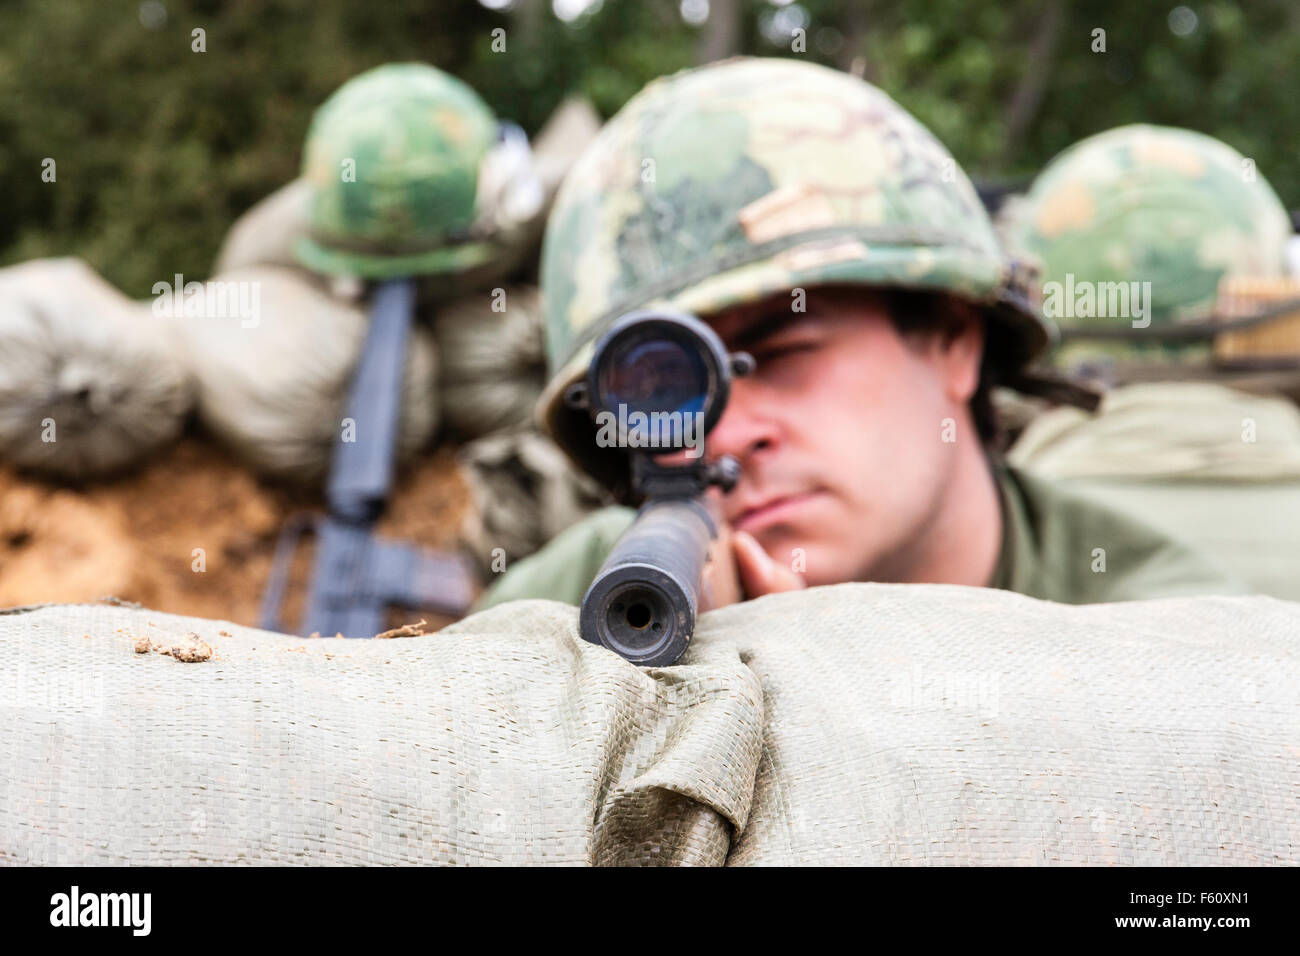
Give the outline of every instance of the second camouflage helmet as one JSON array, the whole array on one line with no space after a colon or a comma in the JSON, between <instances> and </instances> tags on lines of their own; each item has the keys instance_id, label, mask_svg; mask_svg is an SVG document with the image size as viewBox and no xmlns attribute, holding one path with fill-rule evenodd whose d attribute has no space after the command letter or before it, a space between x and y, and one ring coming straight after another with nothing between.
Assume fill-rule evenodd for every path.
<instances>
[{"instance_id":1,"label":"second camouflage helmet","mask_svg":"<svg viewBox=\"0 0 1300 956\"><path fill-rule=\"evenodd\" d=\"M366 72L347 82L318 109L307 136L302 174L312 189L309 237L300 241L295 251L306 266L322 273L377 278L456 272L479 265L494 255L493 239L510 204L529 191L531 169L511 169L515 182L495 183L493 158L518 156L522 133L513 127L506 136L491 111L467 84L429 65L410 63L385 65Z\"/></svg>"},{"instance_id":2,"label":"second camouflage helmet","mask_svg":"<svg viewBox=\"0 0 1300 956\"><path fill-rule=\"evenodd\" d=\"M787 290L835 283L950 292L982 307L989 318L989 351L1000 363L1013 368L1024 364L1049 342L1049 329L1021 294L970 181L935 137L882 91L861 80L825 67L783 59L739 58L655 80L624 106L570 171L552 210L543 247L541 281L552 377L538 410L546 428L566 451L607 484L618 469L607 450L597 449L590 421L562 401L565 388L584 374L596 338L618 316L633 309L664 308L703 316Z\"/></svg>"}]
</instances>

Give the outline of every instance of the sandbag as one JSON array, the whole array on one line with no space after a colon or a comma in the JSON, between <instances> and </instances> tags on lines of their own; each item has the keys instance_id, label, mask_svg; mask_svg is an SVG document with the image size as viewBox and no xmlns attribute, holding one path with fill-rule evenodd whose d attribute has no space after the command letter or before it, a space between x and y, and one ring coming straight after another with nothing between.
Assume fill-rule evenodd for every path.
<instances>
[{"instance_id":1,"label":"sandbag","mask_svg":"<svg viewBox=\"0 0 1300 956\"><path fill-rule=\"evenodd\" d=\"M530 425L534 408L546 381L544 330L539 293L535 286L508 286L464 296L437 309L433 327L441 358L440 399L444 423L450 432L464 438L477 438L500 430Z\"/></svg>"},{"instance_id":2,"label":"sandbag","mask_svg":"<svg viewBox=\"0 0 1300 956\"><path fill-rule=\"evenodd\" d=\"M301 264L294 253L294 244L308 233L312 193L310 185L304 179L295 179L262 199L240 216L224 238L213 268L214 275L254 265L269 265L300 268Z\"/></svg>"},{"instance_id":3,"label":"sandbag","mask_svg":"<svg viewBox=\"0 0 1300 956\"><path fill-rule=\"evenodd\" d=\"M301 639L213 621L105 606L52 606L0 618L0 863L205 864L718 864L725 858L732 826L742 825L759 753L761 698L757 680L728 647L701 653L695 664L656 676L580 640L562 618L503 630L504 618L457 634L387 640ZM201 649L211 647L211 656L183 663L169 648Z\"/></svg>"},{"instance_id":4,"label":"sandbag","mask_svg":"<svg viewBox=\"0 0 1300 956\"><path fill-rule=\"evenodd\" d=\"M559 104L538 132L532 143L536 173L542 185L547 210L553 201L564 178L573 165L599 133L602 124L600 117L591 101L583 96L575 95L568 97Z\"/></svg>"},{"instance_id":5,"label":"sandbag","mask_svg":"<svg viewBox=\"0 0 1300 956\"><path fill-rule=\"evenodd\" d=\"M534 553L563 530L609 502L593 479L579 472L557 446L534 428L526 427L492 434L464 445L457 456L470 494L470 505L460 527L460 540L487 573L502 573L511 562Z\"/></svg>"},{"instance_id":6,"label":"sandbag","mask_svg":"<svg viewBox=\"0 0 1300 956\"><path fill-rule=\"evenodd\" d=\"M35 260L0 270L0 458L43 475L76 480L106 476L136 464L179 434L194 400L193 386L170 328L150 313L149 306L132 302L78 258Z\"/></svg>"},{"instance_id":7,"label":"sandbag","mask_svg":"<svg viewBox=\"0 0 1300 956\"><path fill-rule=\"evenodd\" d=\"M1062 606L1000 591L950 586L853 584L776 595L705 614L685 658L671 668L639 669L577 636L577 608L543 600L504 604L431 635L393 640L302 640L224 623L107 606L49 606L0 617L0 861L44 863L502 863L1258 865L1300 862L1300 605L1264 598L1201 598L1086 606Z\"/></svg>"},{"instance_id":8,"label":"sandbag","mask_svg":"<svg viewBox=\"0 0 1300 956\"><path fill-rule=\"evenodd\" d=\"M326 472L333 447L340 437L349 388L369 324L364 304L334 295L299 270L255 265L225 273L213 279L232 288L257 289L258 316L254 319L179 315L172 320L178 330L198 387L198 411L201 422L262 474L303 482L317 482ZM397 453L405 461L429 443L438 425L436 345L428 329L414 322L408 343Z\"/></svg>"},{"instance_id":9,"label":"sandbag","mask_svg":"<svg viewBox=\"0 0 1300 956\"><path fill-rule=\"evenodd\" d=\"M1300 601L1300 410L1288 401L1207 383L1161 383L1126 386L1111 391L1095 415L1064 407L1035 417L1007 456L1012 464L1068 485L1072 490L1137 516L1204 551L1262 593Z\"/></svg>"},{"instance_id":10,"label":"sandbag","mask_svg":"<svg viewBox=\"0 0 1300 956\"><path fill-rule=\"evenodd\" d=\"M1300 605L1263 598L1204 598L1066 606L1000 591L952 586L844 585L761 599L708 614L705 641L731 644L764 684L764 747L746 828L730 849L727 864L1124 865L1250 865L1300 862L1300 764L1293 758L1300 733Z\"/></svg>"}]
</instances>

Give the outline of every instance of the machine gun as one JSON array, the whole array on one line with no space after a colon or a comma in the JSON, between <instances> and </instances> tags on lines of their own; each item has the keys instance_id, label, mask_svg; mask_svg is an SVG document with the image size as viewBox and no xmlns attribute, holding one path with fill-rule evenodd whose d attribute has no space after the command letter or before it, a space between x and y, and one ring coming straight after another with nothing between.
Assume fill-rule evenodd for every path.
<instances>
[{"instance_id":1,"label":"machine gun","mask_svg":"<svg viewBox=\"0 0 1300 956\"><path fill-rule=\"evenodd\" d=\"M643 503L633 524L617 542L583 598L579 627L584 640L601 644L634 663L647 666L672 665L684 652L695 627L703 573L717 528L704 502L705 491L714 484L728 491L739 478L740 464L729 455L709 464L704 455L704 438L720 418L727 402L732 376L749 374L755 363L748 353L728 354L716 334L705 323L686 315L650 311L625 314L598 341L587 379L571 386L564 397L569 406L587 410L600 430L597 441L628 449L633 495ZM684 459L684 463L664 463L664 456Z\"/></svg>"},{"instance_id":2,"label":"machine gun","mask_svg":"<svg viewBox=\"0 0 1300 956\"><path fill-rule=\"evenodd\" d=\"M391 486L407 344L414 310L414 282L406 278L381 282L373 292L368 332L361 359L354 375L346 415L353 420L355 441L341 437L335 445L326 489L328 512L323 518L293 521L282 532L261 612L261 627L281 631L280 613L292 558L301 534L310 526L316 529L316 556L301 633L368 638L383 630L385 613L390 605L427 609L454 616L464 615L474 597L474 572L463 555L435 552L373 536L372 527L382 511Z\"/></svg>"}]
</instances>

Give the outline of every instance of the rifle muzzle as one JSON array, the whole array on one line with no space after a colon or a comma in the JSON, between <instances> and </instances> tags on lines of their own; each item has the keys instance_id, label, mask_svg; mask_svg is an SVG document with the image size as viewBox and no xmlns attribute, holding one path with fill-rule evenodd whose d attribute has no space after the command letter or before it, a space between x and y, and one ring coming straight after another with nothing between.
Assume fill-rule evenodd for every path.
<instances>
[{"instance_id":1,"label":"rifle muzzle","mask_svg":"<svg viewBox=\"0 0 1300 956\"><path fill-rule=\"evenodd\" d=\"M654 499L643 507L632 526L621 536L585 595L580 613L580 628L583 639L605 646L631 662L646 666L669 666L683 654L694 630L704 567L716 528L704 504L697 498Z\"/></svg>"}]
</instances>

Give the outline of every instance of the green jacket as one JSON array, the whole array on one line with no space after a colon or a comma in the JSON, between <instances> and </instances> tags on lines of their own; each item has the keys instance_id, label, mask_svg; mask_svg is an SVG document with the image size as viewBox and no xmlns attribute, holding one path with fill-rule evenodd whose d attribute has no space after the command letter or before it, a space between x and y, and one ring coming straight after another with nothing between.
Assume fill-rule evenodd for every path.
<instances>
[{"instance_id":1,"label":"green jacket","mask_svg":"<svg viewBox=\"0 0 1300 956\"><path fill-rule=\"evenodd\" d=\"M1045 480L1001 464L994 469L1002 499L1003 537L999 561L990 586L1060 603L1083 604L1181 596L1246 593L1246 588L1196 551L1142 521ZM613 507L601 510L561 533L539 552L510 568L478 602L476 611L516 599L547 598L578 605L611 548L635 516L632 509Z\"/></svg>"}]
</instances>

